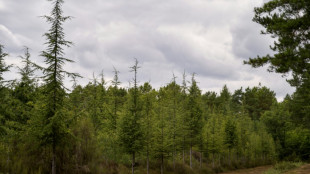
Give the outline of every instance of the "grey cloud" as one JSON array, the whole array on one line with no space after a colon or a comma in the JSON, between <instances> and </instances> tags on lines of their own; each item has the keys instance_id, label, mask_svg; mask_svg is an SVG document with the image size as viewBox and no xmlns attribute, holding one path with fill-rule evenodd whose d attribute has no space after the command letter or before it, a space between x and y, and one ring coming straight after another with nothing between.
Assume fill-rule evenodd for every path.
<instances>
[{"instance_id":1,"label":"grey cloud","mask_svg":"<svg viewBox=\"0 0 310 174\"><path fill-rule=\"evenodd\" d=\"M252 22L244 22L247 21L251 21L254 15L254 12L250 9L248 9L248 13L245 13L240 16L239 16L238 20L235 21L233 25L231 25L231 29L230 31L233 37L232 48L234 55L238 58L244 59L248 59L250 57L257 57L255 56L260 55L262 56L268 54L272 54L272 52L269 47L273 42L273 40L270 36L262 35L261 36L260 31L264 29L263 27L256 23Z\"/></svg>"},{"instance_id":2,"label":"grey cloud","mask_svg":"<svg viewBox=\"0 0 310 174\"><path fill-rule=\"evenodd\" d=\"M200 80L201 89L221 89L224 84L235 86L253 84L257 85L259 80L271 80L266 76L266 72L257 73L242 65L242 59L268 53L270 38L259 35L259 27L250 20L253 15L253 6L259 4L242 0L197 0L193 1L183 0L138 0L134 1L122 0L88 0L66 0L64 6L64 14L75 17L70 21L66 22L64 26L67 39L76 43L73 47L66 49L66 56L76 61L76 63L65 65L69 69L78 72L86 78L80 80L84 85L88 82L94 72L98 75L103 69L107 79L111 79L113 75L113 65L120 71L120 79L126 86L133 75L128 72L136 57L142 65L138 75L141 83L150 80L153 86L158 87L170 82L173 72L177 75L180 83L182 77L182 73L185 69L189 74L195 72ZM36 61L42 62L43 58L38 55L45 48L42 34L50 28L40 16L49 14L51 3L47 1L27 0L0 0L0 24L10 30L13 35L6 35L0 28L0 41L9 36L6 40L12 42L7 44L11 51L19 53L23 45L29 46L32 50L33 56ZM280 90L281 86L274 82L275 89ZM16 37L18 42L13 41Z\"/></svg>"},{"instance_id":3,"label":"grey cloud","mask_svg":"<svg viewBox=\"0 0 310 174\"><path fill-rule=\"evenodd\" d=\"M4 44L6 48L11 52L11 51L15 52L17 50L15 49L21 46L21 45L20 41L17 36L12 33L9 29L2 25L0 25L0 35L1 41L0 41L3 46Z\"/></svg>"}]
</instances>

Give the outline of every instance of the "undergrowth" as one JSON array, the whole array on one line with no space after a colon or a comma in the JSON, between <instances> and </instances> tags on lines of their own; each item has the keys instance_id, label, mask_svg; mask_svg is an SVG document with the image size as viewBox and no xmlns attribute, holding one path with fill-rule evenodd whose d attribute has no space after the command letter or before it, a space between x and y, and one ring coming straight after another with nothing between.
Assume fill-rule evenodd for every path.
<instances>
[{"instance_id":1,"label":"undergrowth","mask_svg":"<svg viewBox=\"0 0 310 174\"><path fill-rule=\"evenodd\" d=\"M266 174L280 174L288 171L299 167L305 163L301 162L295 162L281 161L283 162L279 162L275 164L273 168L270 169L263 173Z\"/></svg>"}]
</instances>

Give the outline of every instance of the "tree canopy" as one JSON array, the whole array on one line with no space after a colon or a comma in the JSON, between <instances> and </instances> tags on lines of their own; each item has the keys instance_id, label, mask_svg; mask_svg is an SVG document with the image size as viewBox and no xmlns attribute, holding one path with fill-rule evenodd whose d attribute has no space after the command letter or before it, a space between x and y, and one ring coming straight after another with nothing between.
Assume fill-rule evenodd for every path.
<instances>
[{"instance_id":1,"label":"tree canopy","mask_svg":"<svg viewBox=\"0 0 310 174\"><path fill-rule=\"evenodd\" d=\"M258 56L255 58L251 58L247 61L244 62L254 67L264 66L264 65L269 63L269 71L286 74L287 73L292 72L293 77L290 81L290 85L298 87L305 82L309 80L310 66L310 19L310 2L307 0L272 0L259 7L255 8L255 14L253 21L261 25L266 29L261 33L271 35L275 40L274 44L269 47L274 51L274 55Z\"/></svg>"}]
</instances>

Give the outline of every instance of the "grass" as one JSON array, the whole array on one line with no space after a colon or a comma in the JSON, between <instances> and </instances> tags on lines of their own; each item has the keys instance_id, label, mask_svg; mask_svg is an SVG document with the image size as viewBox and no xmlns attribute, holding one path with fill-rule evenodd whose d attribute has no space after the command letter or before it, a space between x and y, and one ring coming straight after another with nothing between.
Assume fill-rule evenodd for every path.
<instances>
[{"instance_id":1,"label":"grass","mask_svg":"<svg viewBox=\"0 0 310 174\"><path fill-rule=\"evenodd\" d=\"M292 162L284 161L282 162L276 163L273 168L270 169L263 173L266 174L280 174L288 171L299 167L305 163L299 162Z\"/></svg>"}]
</instances>

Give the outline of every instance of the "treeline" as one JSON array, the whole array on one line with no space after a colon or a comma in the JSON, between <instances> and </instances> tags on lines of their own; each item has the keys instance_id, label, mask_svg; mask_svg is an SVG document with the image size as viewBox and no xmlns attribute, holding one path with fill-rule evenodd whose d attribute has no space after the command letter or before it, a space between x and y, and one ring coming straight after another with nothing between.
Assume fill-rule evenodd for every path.
<instances>
[{"instance_id":1,"label":"treeline","mask_svg":"<svg viewBox=\"0 0 310 174\"><path fill-rule=\"evenodd\" d=\"M119 73L115 68L113 81L106 81L103 74L96 76L86 86L82 86L77 83L78 74L65 71L62 65L73 61L65 57L64 48L72 43L65 40L62 25L69 17L63 17L61 7L63 0L54 0L51 16L45 16L47 21L52 27L45 35L47 48L40 53L44 59L45 67L32 62L28 47L22 57L23 66L18 68L21 78L11 81L3 78L3 74L9 71L13 65L5 65L5 59L9 57L1 44L0 49L0 173L90 173L205 173L219 172L225 169L230 169L270 164L277 160L308 160L310 153L309 101L309 89L304 82L291 96L287 95L283 102L277 102L274 92L268 88L260 85L250 88L241 88L231 93L225 85L219 94L211 91L203 93L199 88L194 73L189 78L184 72L181 85L176 83L176 78L173 74L169 83L158 89L154 89L149 82L143 84L138 82L139 65L137 59L129 70L133 76L130 87L124 88L119 79ZM71 91L63 85L65 76L73 78L73 85ZM40 80L34 75L36 70L42 73Z\"/></svg>"},{"instance_id":2,"label":"treeline","mask_svg":"<svg viewBox=\"0 0 310 174\"><path fill-rule=\"evenodd\" d=\"M49 102L45 100L51 92L47 92L47 83L42 83L33 75L36 68L30 61L30 54L26 48L25 53L21 58L24 65L18 68L21 78L13 81L6 81L2 75L13 66L4 64L4 58L8 57L1 46L1 86L0 131L1 135L0 148L0 166L1 172L17 173L49 173L53 156L53 129L57 130L57 144L55 148L55 160L57 173L117 173L128 172L130 167L137 169L139 173L172 171L176 173L216 171L268 164L280 159L291 160L309 160L310 133L306 123L302 124L299 117L292 114L296 109L296 101L299 97L298 93L286 97L283 102L278 103L275 97L275 93L266 87L262 86L235 90L232 94L225 85L219 94L211 91L202 93L197 84L194 73L189 79L184 73L182 84L176 84L176 78L173 74L170 81L166 86L155 89L147 82L139 86L137 76L139 67L137 60L131 68L133 79L130 87L123 88L118 78L119 72L115 69L113 81L106 82L102 73L83 87L74 81L72 91L62 90L64 96L61 108L54 121L57 128L51 128L45 114L48 110Z\"/></svg>"},{"instance_id":3,"label":"treeline","mask_svg":"<svg viewBox=\"0 0 310 174\"><path fill-rule=\"evenodd\" d=\"M274 93L270 89L260 86L242 90L242 88L231 94L225 85L219 95L214 92L201 93L193 74L189 83L184 73L182 85L176 83L176 77L172 76L171 82L157 90L148 83L141 85L137 83L138 64L137 60L132 68L133 79L131 87L123 88L118 78L119 73L116 69L112 82L106 82L102 73L98 78L94 76L93 80L83 87L74 82L72 91L66 92L62 108L57 119L61 119L57 125L61 131L60 140L55 149L57 173L108 173L120 170L118 166L137 167L140 173L145 173L148 169L153 171L168 170L177 171L186 166L194 170L209 169L220 170L223 166L228 168L247 167L272 163L277 157L276 144L263 122L259 120L265 112L278 105ZM47 140L50 129L45 123L44 110L48 108L46 98L46 84L39 84L33 73L35 68L30 64L30 55L27 48L24 59L24 66L19 68L22 78L9 83L2 80L1 93L1 155L1 166L2 172L18 173L49 173L53 154L51 144L45 143L52 140Z\"/></svg>"}]
</instances>

